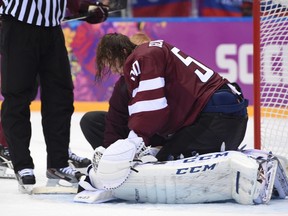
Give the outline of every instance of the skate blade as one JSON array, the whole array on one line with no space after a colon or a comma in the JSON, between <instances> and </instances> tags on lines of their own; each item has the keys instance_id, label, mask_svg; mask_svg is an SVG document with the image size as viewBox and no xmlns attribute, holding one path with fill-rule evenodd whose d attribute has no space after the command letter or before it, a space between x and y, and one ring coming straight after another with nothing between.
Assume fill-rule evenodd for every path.
<instances>
[{"instance_id":1,"label":"skate blade","mask_svg":"<svg viewBox=\"0 0 288 216\"><path fill-rule=\"evenodd\" d=\"M0 178L11 179L16 179L16 177L13 169L11 169L7 167L0 166Z\"/></svg>"},{"instance_id":2,"label":"skate blade","mask_svg":"<svg viewBox=\"0 0 288 216\"><path fill-rule=\"evenodd\" d=\"M59 186L64 187L76 187L76 188L78 187L78 183L72 183L67 181L63 179L48 179L46 185L48 187L55 187Z\"/></svg>"},{"instance_id":3,"label":"skate blade","mask_svg":"<svg viewBox=\"0 0 288 216\"><path fill-rule=\"evenodd\" d=\"M18 189L21 193L26 194L32 194L33 189L33 185L24 185L18 184Z\"/></svg>"}]
</instances>

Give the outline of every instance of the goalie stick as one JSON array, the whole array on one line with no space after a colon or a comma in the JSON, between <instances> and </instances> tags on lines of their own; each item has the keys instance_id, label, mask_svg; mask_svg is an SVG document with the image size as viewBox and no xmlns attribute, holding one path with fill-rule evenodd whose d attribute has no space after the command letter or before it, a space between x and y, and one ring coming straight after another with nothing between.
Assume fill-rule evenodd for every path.
<instances>
[{"instance_id":1,"label":"goalie stick","mask_svg":"<svg viewBox=\"0 0 288 216\"><path fill-rule=\"evenodd\" d=\"M38 186L37 185L32 188L30 194L71 194L76 194L78 190L78 183L71 183L65 180L59 179L61 180L55 179L48 179L46 185L40 186L42 185Z\"/></svg>"},{"instance_id":2,"label":"goalie stick","mask_svg":"<svg viewBox=\"0 0 288 216\"><path fill-rule=\"evenodd\" d=\"M31 192L31 194L76 194L77 192L77 187L72 187L54 186L37 186L39 187L34 187Z\"/></svg>"},{"instance_id":3,"label":"goalie stick","mask_svg":"<svg viewBox=\"0 0 288 216\"><path fill-rule=\"evenodd\" d=\"M49 194L77 194L77 187L73 187L55 186L39 186L33 187L33 185L18 185L18 189L21 193L26 194L32 195Z\"/></svg>"}]
</instances>

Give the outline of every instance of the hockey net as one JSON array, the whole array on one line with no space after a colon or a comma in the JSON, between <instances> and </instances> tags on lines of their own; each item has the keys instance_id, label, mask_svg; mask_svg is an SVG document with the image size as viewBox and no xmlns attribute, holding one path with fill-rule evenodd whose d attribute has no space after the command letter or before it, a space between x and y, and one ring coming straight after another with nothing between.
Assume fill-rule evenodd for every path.
<instances>
[{"instance_id":1,"label":"hockey net","mask_svg":"<svg viewBox=\"0 0 288 216\"><path fill-rule=\"evenodd\" d=\"M288 0L254 0L253 11L254 33L254 122L255 148L271 151L276 155L281 156L288 160Z\"/></svg>"}]
</instances>

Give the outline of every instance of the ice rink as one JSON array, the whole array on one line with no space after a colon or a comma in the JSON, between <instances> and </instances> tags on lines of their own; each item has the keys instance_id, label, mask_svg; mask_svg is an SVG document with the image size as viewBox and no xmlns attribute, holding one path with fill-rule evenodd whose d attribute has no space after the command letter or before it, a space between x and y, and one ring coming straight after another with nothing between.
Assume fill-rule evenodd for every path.
<instances>
[{"instance_id":1,"label":"ice rink","mask_svg":"<svg viewBox=\"0 0 288 216\"><path fill-rule=\"evenodd\" d=\"M30 216L50 216L54 215L63 216L89 215L100 216L106 215L113 216L131 216L135 215L140 216L182 216L187 215L202 216L221 216L226 215L241 216L245 215L254 216L273 216L288 215L288 199L282 200L272 200L268 205L246 206L231 202L202 204L135 204L122 201L98 204L83 204L73 202L73 195L33 195L21 194L18 189L16 180L10 179L0 179L0 216L17 216L21 215ZM35 165L36 182L40 182L45 179L46 165L46 156L45 147L41 124L41 117L39 112L33 112L31 116L32 126L31 153L33 157ZM71 130L71 147L72 151L81 156L85 156L91 159L92 149L84 137L80 129L79 122L83 114L78 112L73 114ZM253 147L253 122L249 119L247 133L242 145L246 144L248 149Z\"/></svg>"}]
</instances>

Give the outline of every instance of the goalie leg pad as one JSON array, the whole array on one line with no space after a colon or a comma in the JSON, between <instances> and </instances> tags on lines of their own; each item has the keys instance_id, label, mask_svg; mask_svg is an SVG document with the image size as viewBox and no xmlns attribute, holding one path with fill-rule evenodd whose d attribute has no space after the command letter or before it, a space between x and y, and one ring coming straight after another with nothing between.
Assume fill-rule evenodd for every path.
<instances>
[{"instance_id":1,"label":"goalie leg pad","mask_svg":"<svg viewBox=\"0 0 288 216\"><path fill-rule=\"evenodd\" d=\"M278 160L270 154L260 152L246 153L235 151L231 151L207 154L175 161L169 161L158 163L139 164L134 167L139 172L130 172L131 161L136 151L135 145L119 143L108 151L108 153L104 152L96 173L93 168L90 170L89 175L92 185L99 189L112 189L113 196L120 199L142 202L159 203L197 203L219 201L232 199L241 204L261 204L268 203L271 198L276 172L278 165ZM110 167L116 161L120 162L120 166L111 168ZM111 185L115 188L106 188ZM287 192L280 192L281 195ZM101 166L101 172L98 171ZM104 160L102 161L104 155Z\"/></svg>"},{"instance_id":2,"label":"goalie leg pad","mask_svg":"<svg viewBox=\"0 0 288 216\"><path fill-rule=\"evenodd\" d=\"M226 152L222 153L208 154L179 160L142 164L136 165L135 168L139 172L132 172L126 182L118 188L114 190L114 196L126 200L137 202L181 204L188 203L198 203L228 200L232 199L231 194L230 162L230 155Z\"/></svg>"},{"instance_id":3,"label":"goalie leg pad","mask_svg":"<svg viewBox=\"0 0 288 216\"><path fill-rule=\"evenodd\" d=\"M237 203L250 205L255 204L253 200L259 196L261 184L257 182L259 163L254 159L238 151L228 151L201 155L174 161L169 161L158 163L139 164L134 167L139 172L132 172L128 179L121 186L114 190L114 196L121 199L139 202L158 203L197 203L221 201L234 199Z\"/></svg>"}]
</instances>

